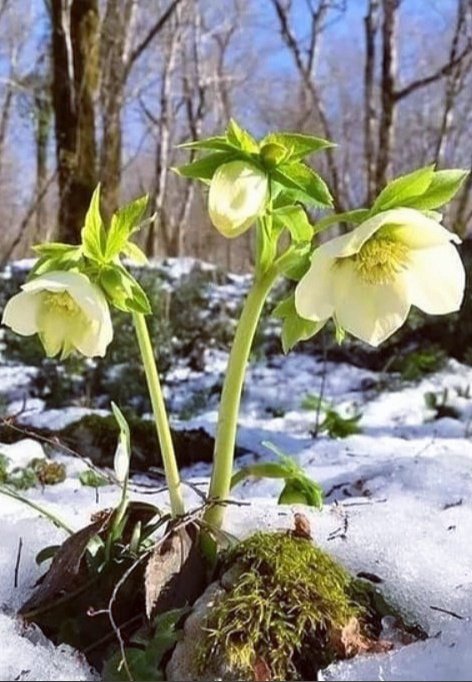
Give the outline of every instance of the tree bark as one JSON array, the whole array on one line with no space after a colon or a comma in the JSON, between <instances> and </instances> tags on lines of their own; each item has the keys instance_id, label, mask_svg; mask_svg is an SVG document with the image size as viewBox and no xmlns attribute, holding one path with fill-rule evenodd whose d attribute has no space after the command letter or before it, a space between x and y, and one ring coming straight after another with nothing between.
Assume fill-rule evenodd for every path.
<instances>
[{"instance_id":1,"label":"tree bark","mask_svg":"<svg viewBox=\"0 0 472 682\"><path fill-rule=\"evenodd\" d=\"M52 21L53 91L53 105L55 116L56 149L59 183L58 239L78 244L86 212L96 184L96 150L93 93L98 77L97 50L98 2L94 0L73 0L69 13L65 0L51 0Z\"/></svg>"},{"instance_id":2,"label":"tree bark","mask_svg":"<svg viewBox=\"0 0 472 682\"><path fill-rule=\"evenodd\" d=\"M367 14L364 19L366 52L364 74L364 145L366 172L366 182L367 188L366 205L370 205L375 195L376 184L375 181L375 157L376 153L375 138L377 116L377 112L375 100L375 78L376 56L376 37L378 29L379 0L369 0L369 5Z\"/></svg>"},{"instance_id":3,"label":"tree bark","mask_svg":"<svg viewBox=\"0 0 472 682\"><path fill-rule=\"evenodd\" d=\"M394 134L396 106L395 91L396 73L397 69L396 38L398 19L398 9L400 5L400 0L382 0L383 13L382 32L382 59L381 82L381 115L380 119L375 186L376 193L387 184L392 168L392 151L394 143Z\"/></svg>"}]
</instances>

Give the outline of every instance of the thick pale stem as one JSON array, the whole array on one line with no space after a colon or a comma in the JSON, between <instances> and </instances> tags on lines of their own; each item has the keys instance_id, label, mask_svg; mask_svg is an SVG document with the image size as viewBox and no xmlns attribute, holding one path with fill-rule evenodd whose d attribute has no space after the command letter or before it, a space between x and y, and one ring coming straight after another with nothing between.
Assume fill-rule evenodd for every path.
<instances>
[{"instance_id":1,"label":"thick pale stem","mask_svg":"<svg viewBox=\"0 0 472 682\"><path fill-rule=\"evenodd\" d=\"M152 347L146 322L144 315L137 313L133 313L133 320L144 367L156 425L157 434L160 445L171 505L171 512L174 517L185 514L185 510L181 490L180 479L166 410Z\"/></svg>"},{"instance_id":2,"label":"thick pale stem","mask_svg":"<svg viewBox=\"0 0 472 682\"><path fill-rule=\"evenodd\" d=\"M268 294L277 276L276 270L271 269L255 280L246 300L238 325L229 360L221 398L216 435L213 468L209 492L210 500L226 500L229 496L234 457L238 416L246 369L252 344L262 310ZM221 527L224 514L224 507L220 505L210 507L205 515L205 521L214 527Z\"/></svg>"}]
</instances>

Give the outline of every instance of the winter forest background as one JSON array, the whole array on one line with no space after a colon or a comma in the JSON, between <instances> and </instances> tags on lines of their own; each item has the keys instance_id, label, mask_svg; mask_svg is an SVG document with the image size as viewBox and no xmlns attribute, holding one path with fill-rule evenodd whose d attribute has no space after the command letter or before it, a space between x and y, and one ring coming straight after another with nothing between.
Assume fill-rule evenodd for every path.
<instances>
[{"instance_id":1,"label":"winter forest background","mask_svg":"<svg viewBox=\"0 0 472 682\"><path fill-rule=\"evenodd\" d=\"M169 169L189 156L175 145L222 129L232 116L258 136L273 128L304 131L334 140L340 146L325 153L320 163L335 197L338 212L367 204L390 177L432 162L441 167L470 167L472 156L472 0L0 0L0 261L31 254L29 246L47 238L76 241L91 194L98 181L102 183L104 209L109 215L119 203L149 191L155 219L140 237L148 255L190 255L215 261L236 271L249 268L251 231L236 241L223 240L210 226L203 210L204 195L200 187L177 176ZM471 175L451 210L449 225L463 235L472 216L472 179Z\"/></svg>"}]
</instances>

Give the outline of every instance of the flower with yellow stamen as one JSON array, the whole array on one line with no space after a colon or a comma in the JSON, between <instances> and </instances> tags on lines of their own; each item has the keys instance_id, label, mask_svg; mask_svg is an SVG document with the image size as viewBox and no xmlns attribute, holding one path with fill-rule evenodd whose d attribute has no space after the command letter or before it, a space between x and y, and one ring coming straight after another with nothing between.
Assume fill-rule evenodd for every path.
<instances>
[{"instance_id":1,"label":"flower with yellow stamen","mask_svg":"<svg viewBox=\"0 0 472 682\"><path fill-rule=\"evenodd\" d=\"M60 353L62 358L67 357L74 349L87 357L104 356L108 345L112 339L113 332L108 304L101 290L96 286L83 274L66 271L53 271L37 277L22 286L23 291L9 300L3 314L2 322L20 335L27 336L37 333L49 358Z\"/></svg>"},{"instance_id":2,"label":"flower with yellow stamen","mask_svg":"<svg viewBox=\"0 0 472 682\"><path fill-rule=\"evenodd\" d=\"M414 209L398 208L378 214L366 221L349 233L326 242L314 251L310 268L295 289L295 304L297 312L302 318L321 322L333 317L340 328L376 347L397 330L405 322L412 304L429 314L446 314L458 310L463 298L465 282L464 268L456 248L451 242L460 243L460 239L437 222Z\"/></svg>"}]
</instances>

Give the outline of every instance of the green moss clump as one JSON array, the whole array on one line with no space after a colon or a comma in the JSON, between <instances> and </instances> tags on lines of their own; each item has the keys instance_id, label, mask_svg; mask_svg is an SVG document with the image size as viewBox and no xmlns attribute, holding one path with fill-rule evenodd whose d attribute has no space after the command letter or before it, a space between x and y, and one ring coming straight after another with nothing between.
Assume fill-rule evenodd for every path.
<instances>
[{"instance_id":1,"label":"green moss clump","mask_svg":"<svg viewBox=\"0 0 472 682\"><path fill-rule=\"evenodd\" d=\"M63 482L66 478L66 466L62 463L50 460L37 458L30 462L29 467L32 468L36 475L38 480L41 485L54 485Z\"/></svg>"},{"instance_id":2,"label":"green moss clump","mask_svg":"<svg viewBox=\"0 0 472 682\"><path fill-rule=\"evenodd\" d=\"M365 611L354 599L353 578L327 554L307 540L287 533L264 533L258 532L229 551L223 562L223 571L234 564L241 573L229 591L215 604L206 621L206 634L200 654L200 666L202 670L218 661L223 661L242 679L253 679L256 660L261 658L270 669L271 679L283 680L300 679L301 675L316 674L316 670L337 658L333 638L353 617L362 621ZM311 676L302 679L316 679Z\"/></svg>"}]
</instances>

